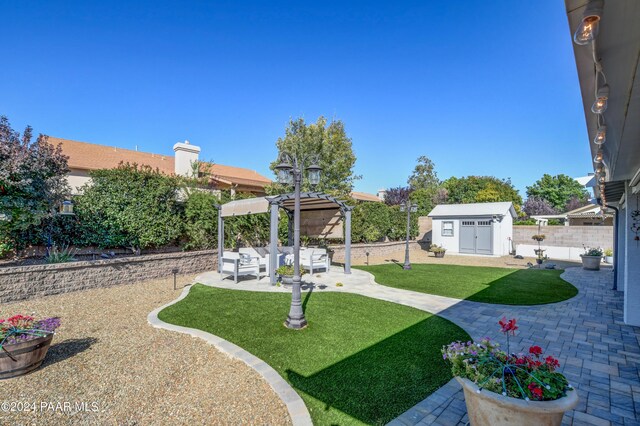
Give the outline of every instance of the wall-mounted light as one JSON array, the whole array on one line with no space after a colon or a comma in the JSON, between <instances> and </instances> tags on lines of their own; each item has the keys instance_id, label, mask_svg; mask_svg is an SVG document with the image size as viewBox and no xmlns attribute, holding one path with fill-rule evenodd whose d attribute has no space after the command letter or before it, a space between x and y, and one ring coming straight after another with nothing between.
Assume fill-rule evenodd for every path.
<instances>
[{"instance_id":1,"label":"wall-mounted light","mask_svg":"<svg viewBox=\"0 0 640 426\"><path fill-rule=\"evenodd\" d=\"M595 145L601 145L605 143L606 139L606 133L607 129L606 125L603 125L598 127L594 140Z\"/></svg>"},{"instance_id":2,"label":"wall-mounted light","mask_svg":"<svg viewBox=\"0 0 640 426\"><path fill-rule=\"evenodd\" d=\"M609 90L609 86L605 84L597 90L597 95L591 109L593 113L600 114L604 113L606 111L608 104Z\"/></svg>"},{"instance_id":3,"label":"wall-mounted light","mask_svg":"<svg viewBox=\"0 0 640 426\"><path fill-rule=\"evenodd\" d=\"M581 21L574 35L574 42L579 45L585 45L590 43L597 37L599 29L599 22L601 18L603 10L603 0L592 0L586 7Z\"/></svg>"},{"instance_id":4,"label":"wall-mounted light","mask_svg":"<svg viewBox=\"0 0 640 426\"><path fill-rule=\"evenodd\" d=\"M598 149L595 156L593 160L596 163L602 163L603 161L603 153L601 149Z\"/></svg>"}]
</instances>

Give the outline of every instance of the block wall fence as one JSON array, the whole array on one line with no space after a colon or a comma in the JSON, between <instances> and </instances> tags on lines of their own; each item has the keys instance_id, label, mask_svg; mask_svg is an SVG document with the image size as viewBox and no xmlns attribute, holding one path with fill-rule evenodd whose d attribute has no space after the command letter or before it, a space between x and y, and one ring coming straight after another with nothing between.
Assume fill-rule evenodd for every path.
<instances>
[{"instance_id":1,"label":"block wall fence","mask_svg":"<svg viewBox=\"0 0 640 426\"><path fill-rule=\"evenodd\" d=\"M172 277L172 269L177 268L180 274L191 274L217 269L217 250L207 250L205 251L169 253L91 261L85 261L57 264L23 266L0 268L0 303L3 303L87 289L107 287L134 283L151 279Z\"/></svg>"}]
</instances>

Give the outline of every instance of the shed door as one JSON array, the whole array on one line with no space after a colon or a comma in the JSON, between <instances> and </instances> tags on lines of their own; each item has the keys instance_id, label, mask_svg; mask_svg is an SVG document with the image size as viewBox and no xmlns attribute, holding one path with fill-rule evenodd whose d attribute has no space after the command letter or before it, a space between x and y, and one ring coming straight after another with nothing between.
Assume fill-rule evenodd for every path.
<instances>
[{"instance_id":1,"label":"shed door","mask_svg":"<svg viewBox=\"0 0 640 426\"><path fill-rule=\"evenodd\" d=\"M481 254L492 254L492 220L462 220L460 228L460 253Z\"/></svg>"},{"instance_id":2,"label":"shed door","mask_svg":"<svg viewBox=\"0 0 640 426\"><path fill-rule=\"evenodd\" d=\"M459 249L460 253L470 253L475 254L475 220L462 220L460 227L460 247Z\"/></svg>"},{"instance_id":3,"label":"shed door","mask_svg":"<svg viewBox=\"0 0 640 426\"><path fill-rule=\"evenodd\" d=\"M480 220L476 222L476 254L492 254L492 220Z\"/></svg>"}]
</instances>

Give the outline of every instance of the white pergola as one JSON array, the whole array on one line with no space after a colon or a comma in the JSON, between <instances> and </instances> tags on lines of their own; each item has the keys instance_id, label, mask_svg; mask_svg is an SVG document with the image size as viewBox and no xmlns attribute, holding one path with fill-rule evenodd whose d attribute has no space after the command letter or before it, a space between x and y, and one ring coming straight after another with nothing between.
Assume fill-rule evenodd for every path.
<instances>
[{"instance_id":1,"label":"white pergola","mask_svg":"<svg viewBox=\"0 0 640 426\"><path fill-rule=\"evenodd\" d=\"M231 201L218 207L218 265L221 265L224 246L224 222L226 217L231 217L270 212L270 242L269 249L270 253L276 253L278 248L278 210L282 208L291 219L293 217L295 198L293 193L268 197L258 197ZM302 192L301 198L300 212L309 211L332 210L340 212L345 221L344 239L345 243L345 257L344 274L351 274L351 212L354 206L349 206L343 202L327 194L316 192ZM276 284L275 270L277 266L277 256L271 255L270 260L270 284ZM289 242L292 237L292 219L289 223Z\"/></svg>"}]
</instances>

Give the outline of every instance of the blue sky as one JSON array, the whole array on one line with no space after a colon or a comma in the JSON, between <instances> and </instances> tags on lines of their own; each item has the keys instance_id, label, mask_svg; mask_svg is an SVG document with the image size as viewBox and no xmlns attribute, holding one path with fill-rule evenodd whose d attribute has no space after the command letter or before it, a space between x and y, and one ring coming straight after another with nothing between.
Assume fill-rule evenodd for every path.
<instances>
[{"instance_id":1,"label":"blue sky","mask_svg":"<svg viewBox=\"0 0 640 426\"><path fill-rule=\"evenodd\" d=\"M489 174L502 178L510 177L521 193L544 173L580 176L591 170L589 148L566 14L563 1L414 1L282 2L276 1L186 2L0 1L4 25L0 26L4 63L0 73L0 114L7 115L17 130L30 123L37 132L65 138L171 155L174 142L186 139L202 147L202 159L254 169L272 178L267 164L276 156L275 140L282 135L289 118L301 116L312 122L320 115L343 120L357 156L355 172L364 176L355 189L368 192L405 184L418 156L427 155L435 162L439 177Z\"/></svg>"}]
</instances>

